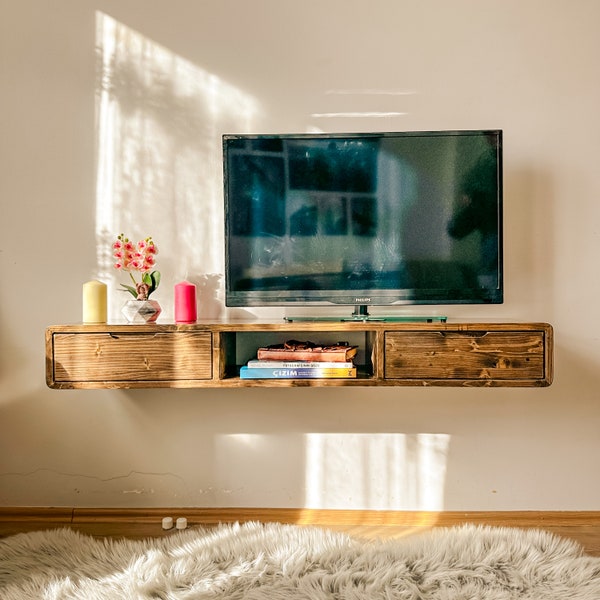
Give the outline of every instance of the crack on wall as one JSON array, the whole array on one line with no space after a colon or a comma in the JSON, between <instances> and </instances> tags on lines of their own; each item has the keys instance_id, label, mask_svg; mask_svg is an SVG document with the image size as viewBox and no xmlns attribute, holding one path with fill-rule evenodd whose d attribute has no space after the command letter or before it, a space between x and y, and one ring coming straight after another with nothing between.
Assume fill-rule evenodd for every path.
<instances>
[{"instance_id":1,"label":"crack on wall","mask_svg":"<svg viewBox=\"0 0 600 600\"><path fill-rule=\"evenodd\" d=\"M38 468L30 471L20 472L6 472L0 473L0 477L29 477L41 473L50 473L67 477L80 478L88 479L103 482L108 482L122 480L136 475L145 476L165 477L166 476L175 478L184 482L184 478L172 472L150 472L131 470L126 474L112 476L103 478L98 476L88 474L74 473L67 472L46 468Z\"/></svg>"}]
</instances>

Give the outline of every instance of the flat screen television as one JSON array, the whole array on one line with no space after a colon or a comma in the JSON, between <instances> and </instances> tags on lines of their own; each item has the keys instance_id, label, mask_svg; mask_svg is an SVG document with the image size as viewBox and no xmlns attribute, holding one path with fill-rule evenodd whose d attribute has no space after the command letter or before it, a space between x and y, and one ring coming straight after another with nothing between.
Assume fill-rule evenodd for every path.
<instances>
[{"instance_id":1,"label":"flat screen television","mask_svg":"<svg viewBox=\"0 0 600 600\"><path fill-rule=\"evenodd\" d=\"M227 307L347 305L355 307L353 316L367 317L369 306L472 304L501 303L503 299L502 244L502 130L496 130L381 133L223 135L225 230L225 289Z\"/></svg>"}]
</instances>

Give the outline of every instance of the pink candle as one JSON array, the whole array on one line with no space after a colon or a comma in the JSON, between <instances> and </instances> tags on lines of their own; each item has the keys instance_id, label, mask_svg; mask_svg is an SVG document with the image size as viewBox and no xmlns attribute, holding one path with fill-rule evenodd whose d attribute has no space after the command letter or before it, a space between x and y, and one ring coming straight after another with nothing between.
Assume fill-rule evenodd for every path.
<instances>
[{"instance_id":1,"label":"pink candle","mask_svg":"<svg viewBox=\"0 0 600 600\"><path fill-rule=\"evenodd\" d=\"M195 322L197 319L196 294L196 286L188 281L184 281L175 285L174 309L176 322L185 323Z\"/></svg>"}]
</instances>

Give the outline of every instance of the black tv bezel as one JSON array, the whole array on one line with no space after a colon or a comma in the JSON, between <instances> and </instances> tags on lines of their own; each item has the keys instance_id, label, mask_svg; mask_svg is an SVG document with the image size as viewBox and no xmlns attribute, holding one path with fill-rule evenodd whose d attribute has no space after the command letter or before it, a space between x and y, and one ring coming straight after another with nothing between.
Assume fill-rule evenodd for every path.
<instances>
[{"instance_id":1,"label":"black tv bezel","mask_svg":"<svg viewBox=\"0 0 600 600\"><path fill-rule=\"evenodd\" d=\"M229 307L328 306L362 306L360 313L367 313L368 306L409 306L428 305L435 306L467 304L479 305L486 304L502 304L504 300L504 240L503 213L504 209L503 168L503 129L470 129L466 130L436 130L399 132L301 133L222 134L222 147L224 196L225 305ZM498 287L486 296L473 289L407 289L323 290L232 290L229 266L230 247L229 190L229 177L227 155L227 144L243 140L263 140L278 139L282 140L339 139L361 139L388 137L441 137L466 135L496 136L498 157L498 190L497 199L498 221Z\"/></svg>"}]
</instances>

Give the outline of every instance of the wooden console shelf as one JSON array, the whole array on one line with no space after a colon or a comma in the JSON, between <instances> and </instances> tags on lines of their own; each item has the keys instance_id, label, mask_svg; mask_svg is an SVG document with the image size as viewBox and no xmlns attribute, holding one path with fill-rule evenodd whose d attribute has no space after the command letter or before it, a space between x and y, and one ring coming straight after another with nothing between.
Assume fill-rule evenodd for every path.
<instances>
[{"instance_id":1,"label":"wooden console shelf","mask_svg":"<svg viewBox=\"0 0 600 600\"><path fill-rule=\"evenodd\" d=\"M189 325L173 324L127 325L65 325L49 327L46 331L46 378L48 386L55 389L240 387L381 386L488 386L539 387L551 385L553 375L553 329L546 323L446 323L361 321L357 322L290 322L272 323L232 322L201 322ZM283 342L290 339L329 344L343 341L360 346L355 361L358 371L357 379L289 379L243 380L239 377L240 366L255 356L257 347Z\"/></svg>"}]
</instances>

